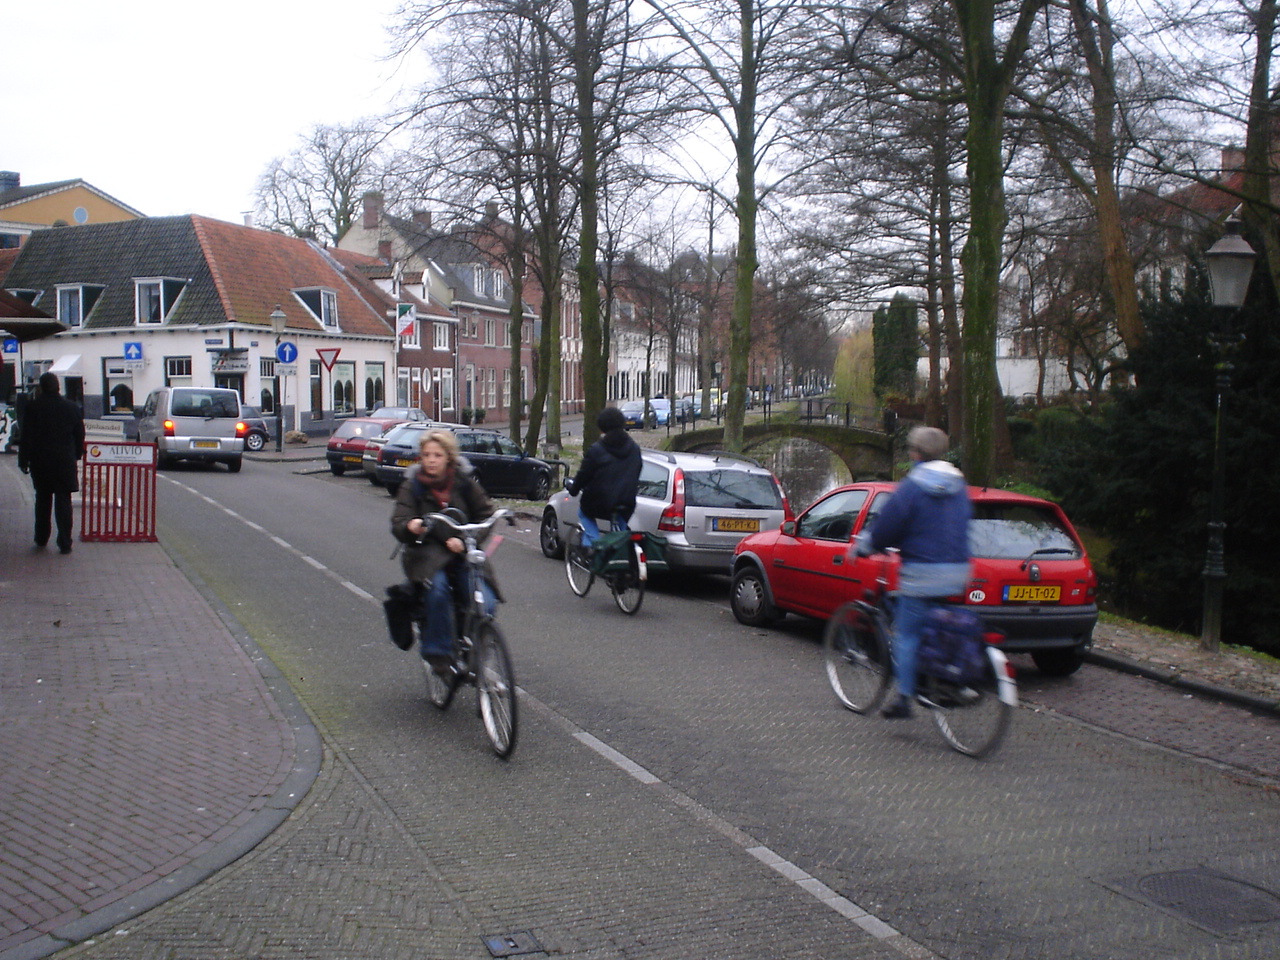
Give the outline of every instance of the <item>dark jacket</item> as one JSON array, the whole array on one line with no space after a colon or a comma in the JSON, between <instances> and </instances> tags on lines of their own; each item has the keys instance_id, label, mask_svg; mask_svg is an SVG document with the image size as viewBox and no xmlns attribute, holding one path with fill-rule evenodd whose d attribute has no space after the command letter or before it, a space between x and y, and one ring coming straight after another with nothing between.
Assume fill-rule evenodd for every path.
<instances>
[{"instance_id":1,"label":"dark jacket","mask_svg":"<svg viewBox=\"0 0 1280 960\"><path fill-rule=\"evenodd\" d=\"M443 510L438 501L422 483L419 477L420 466L410 467L397 492L391 522L392 536L405 545L401 563L407 578L420 583L428 582L452 561L459 559L444 543L452 534L446 529L433 529L420 544L407 527L410 520ZM495 508L480 484L471 476L469 468L459 468L449 496L449 505L462 511L466 522L475 522L492 516ZM486 562L486 575L498 598L503 598L491 568Z\"/></svg>"},{"instance_id":2,"label":"dark jacket","mask_svg":"<svg viewBox=\"0 0 1280 960\"><path fill-rule=\"evenodd\" d=\"M571 495L581 494L580 508L588 517L612 520L616 510L628 520L634 512L642 461L640 448L623 428L606 432L587 450L579 470L567 487Z\"/></svg>"},{"instance_id":3,"label":"dark jacket","mask_svg":"<svg viewBox=\"0 0 1280 960\"><path fill-rule=\"evenodd\" d=\"M57 394L41 394L27 402L22 418L19 442L19 467L30 472L34 487L56 493L71 493L79 490L77 463L84 451L85 431L82 415L75 403Z\"/></svg>"}]
</instances>

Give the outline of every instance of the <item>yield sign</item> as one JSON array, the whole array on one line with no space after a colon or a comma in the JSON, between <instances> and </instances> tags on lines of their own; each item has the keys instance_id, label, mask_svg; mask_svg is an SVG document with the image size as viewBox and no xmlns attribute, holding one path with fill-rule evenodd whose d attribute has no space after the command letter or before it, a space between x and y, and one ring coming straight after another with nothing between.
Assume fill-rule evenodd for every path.
<instances>
[{"instance_id":1,"label":"yield sign","mask_svg":"<svg viewBox=\"0 0 1280 960\"><path fill-rule=\"evenodd\" d=\"M340 348L317 348L316 351L322 363L327 371L331 371L334 364L340 352Z\"/></svg>"}]
</instances>

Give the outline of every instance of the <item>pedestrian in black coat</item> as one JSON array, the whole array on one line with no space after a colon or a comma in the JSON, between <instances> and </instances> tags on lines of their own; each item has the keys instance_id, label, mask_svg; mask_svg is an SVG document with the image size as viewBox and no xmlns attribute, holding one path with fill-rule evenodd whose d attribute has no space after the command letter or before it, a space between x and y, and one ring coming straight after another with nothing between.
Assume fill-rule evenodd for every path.
<instances>
[{"instance_id":1,"label":"pedestrian in black coat","mask_svg":"<svg viewBox=\"0 0 1280 960\"><path fill-rule=\"evenodd\" d=\"M51 515L57 529L57 544L62 554L71 553L73 516L71 494L79 490L78 463L84 452L85 430L82 415L74 403L60 395L56 374L46 373L40 377L38 395L26 405L22 418L19 443L19 466L22 472L30 474L35 491L35 518L34 539L38 548L47 545L52 531Z\"/></svg>"}]
</instances>

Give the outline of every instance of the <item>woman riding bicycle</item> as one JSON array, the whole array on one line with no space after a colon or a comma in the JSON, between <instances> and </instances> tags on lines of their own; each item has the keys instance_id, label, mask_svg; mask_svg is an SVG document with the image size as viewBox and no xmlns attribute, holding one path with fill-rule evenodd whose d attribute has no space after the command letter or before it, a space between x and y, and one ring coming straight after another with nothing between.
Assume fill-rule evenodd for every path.
<instances>
[{"instance_id":1,"label":"woman riding bicycle","mask_svg":"<svg viewBox=\"0 0 1280 960\"><path fill-rule=\"evenodd\" d=\"M620 530L628 529L628 522L635 509L639 477L642 465L640 448L627 434L624 415L617 408L606 407L598 414L596 422L601 434L600 438L588 448L577 474L566 486L571 495L581 495L579 509L582 531L582 546L589 549L600 536L597 518L612 521L614 528Z\"/></svg>"},{"instance_id":2,"label":"woman riding bicycle","mask_svg":"<svg viewBox=\"0 0 1280 960\"><path fill-rule=\"evenodd\" d=\"M409 581L425 586L425 612L420 631L420 651L425 665L441 676L450 673L452 644L455 636L454 611L455 581L462 568L461 557L465 549L462 540L444 531L434 531L429 515L456 507L465 523L490 518L496 510L480 484L470 475L470 467L461 456L455 434L446 430L425 430L419 445L419 463L408 470L399 488L391 520L392 535L405 546L401 563ZM484 589L487 611L491 616L500 597L491 566L486 563Z\"/></svg>"},{"instance_id":3,"label":"woman riding bicycle","mask_svg":"<svg viewBox=\"0 0 1280 960\"><path fill-rule=\"evenodd\" d=\"M881 712L884 717L895 720L912 716L911 702L914 697L920 633L931 607L939 600L963 593L971 571L968 530L973 511L962 472L942 458L949 446L947 434L934 427L914 427L907 436L908 453L914 465L876 517L859 536L854 549L868 555L897 546L901 555L892 640L896 681L900 697Z\"/></svg>"}]
</instances>

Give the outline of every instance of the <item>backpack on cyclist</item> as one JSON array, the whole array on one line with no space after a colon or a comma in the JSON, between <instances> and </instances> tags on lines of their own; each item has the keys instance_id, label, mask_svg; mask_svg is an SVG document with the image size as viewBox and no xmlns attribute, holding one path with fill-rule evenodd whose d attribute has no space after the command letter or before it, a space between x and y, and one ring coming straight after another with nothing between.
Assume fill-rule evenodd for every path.
<instances>
[{"instance_id":1,"label":"backpack on cyclist","mask_svg":"<svg viewBox=\"0 0 1280 960\"><path fill-rule=\"evenodd\" d=\"M939 605L930 610L923 625L918 653L918 668L921 673L960 685L970 685L982 679L988 666L984 640L984 629L981 619L974 613L961 607Z\"/></svg>"}]
</instances>

